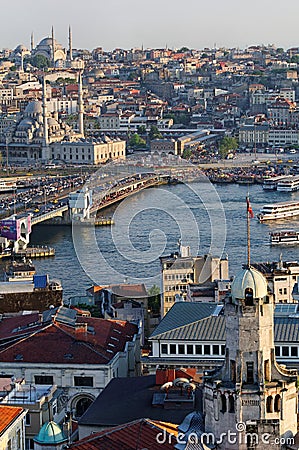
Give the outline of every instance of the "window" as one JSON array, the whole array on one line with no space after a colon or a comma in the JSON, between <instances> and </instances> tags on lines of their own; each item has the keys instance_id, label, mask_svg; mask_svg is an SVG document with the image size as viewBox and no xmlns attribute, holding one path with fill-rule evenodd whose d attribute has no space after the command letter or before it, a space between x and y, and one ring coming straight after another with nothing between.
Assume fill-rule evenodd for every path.
<instances>
[{"instance_id":1,"label":"window","mask_svg":"<svg viewBox=\"0 0 299 450\"><path fill-rule=\"evenodd\" d=\"M167 344L162 344L161 347L161 353L163 354L167 354L168 352Z\"/></svg>"},{"instance_id":2,"label":"window","mask_svg":"<svg viewBox=\"0 0 299 450\"><path fill-rule=\"evenodd\" d=\"M225 355L225 347L226 349L225 345L221 345L221 355Z\"/></svg>"},{"instance_id":3,"label":"window","mask_svg":"<svg viewBox=\"0 0 299 450\"><path fill-rule=\"evenodd\" d=\"M289 347L283 346L282 347L282 356L289 356Z\"/></svg>"},{"instance_id":4,"label":"window","mask_svg":"<svg viewBox=\"0 0 299 450\"><path fill-rule=\"evenodd\" d=\"M210 345L204 345L204 355L210 355Z\"/></svg>"},{"instance_id":5,"label":"window","mask_svg":"<svg viewBox=\"0 0 299 450\"><path fill-rule=\"evenodd\" d=\"M291 350L291 356L297 357L298 355L298 349L297 347L293 347L292 345Z\"/></svg>"},{"instance_id":6,"label":"window","mask_svg":"<svg viewBox=\"0 0 299 450\"><path fill-rule=\"evenodd\" d=\"M236 364L235 360L230 360L230 370L231 380L234 384L236 381Z\"/></svg>"},{"instance_id":7,"label":"window","mask_svg":"<svg viewBox=\"0 0 299 450\"><path fill-rule=\"evenodd\" d=\"M253 362L248 362L246 363L247 369L247 383L249 384L253 384L254 382L254 366Z\"/></svg>"},{"instance_id":8,"label":"window","mask_svg":"<svg viewBox=\"0 0 299 450\"><path fill-rule=\"evenodd\" d=\"M54 383L53 376L45 375L41 375L39 376L35 376L35 384L48 385L53 385Z\"/></svg>"},{"instance_id":9,"label":"window","mask_svg":"<svg viewBox=\"0 0 299 450\"><path fill-rule=\"evenodd\" d=\"M266 402L266 410L268 413L272 413L273 411L273 400L272 396L268 396Z\"/></svg>"},{"instance_id":10,"label":"window","mask_svg":"<svg viewBox=\"0 0 299 450\"><path fill-rule=\"evenodd\" d=\"M7 450L12 450L12 444L10 439L7 443Z\"/></svg>"},{"instance_id":11,"label":"window","mask_svg":"<svg viewBox=\"0 0 299 450\"><path fill-rule=\"evenodd\" d=\"M221 394L221 412L224 413L227 411L227 405L226 396L225 394Z\"/></svg>"},{"instance_id":12,"label":"window","mask_svg":"<svg viewBox=\"0 0 299 450\"><path fill-rule=\"evenodd\" d=\"M195 353L199 355L202 355L202 345L196 345L195 348Z\"/></svg>"},{"instance_id":13,"label":"window","mask_svg":"<svg viewBox=\"0 0 299 450\"><path fill-rule=\"evenodd\" d=\"M215 355L219 355L219 345L215 345L211 346L213 347L213 354Z\"/></svg>"},{"instance_id":14,"label":"window","mask_svg":"<svg viewBox=\"0 0 299 450\"><path fill-rule=\"evenodd\" d=\"M178 353L181 354L185 354L185 345L181 344L179 344L178 347Z\"/></svg>"},{"instance_id":15,"label":"window","mask_svg":"<svg viewBox=\"0 0 299 450\"><path fill-rule=\"evenodd\" d=\"M188 355L193 354L194 354L194 349L193 345L187 345L187 354L190 354Z\"/></svg>"},{"instance_id":16,"label":"window","mask_svg":"<svg viewBox=\"0 0 299 450\"><path fill-rule=\"evenodd\" d=\"M93 377L85 376L75 376L74 379L74 385L76 386L80 386L93 387Z\"/></svg>"},{"instance_id":17,"label":"window","mask_svg":"<svg viewBox=\"0 0 299 450\"><path fill-rule=\"evenodd\" d=\"M264 374L265 380L270 381L270 362L269 360L265 360L264 363Z\"/></svg>"},{"instance_id":18,"label":"window","mask_svg":"<svg viewBox=\"0 0 299 450\"><path fill-rule=\"evenodd\" d=\"M168 353L172 354L176 354L176 345L174 344L170 344L170 352Z\"/></svg>"},{"instance_id":19,"label":"window","mask_svg":"<svg viewBox=\"0 0 299 450\"><path fill-rule=\"evenodd\" d=\"M275 397L274 402L274 411L276 412L280 412L281 408L281 398L279 394L278 393Z\"/></svg>"},{"instance_id":20,"label":"window","mask_svg":"<svg viewBox=\"0 0 299 450\"><path fill-rule=\"evenodd\" d=\"M26 426L30 426L31 424L31 417L29 413L27 413L25 417L25 424Z\"/></svg>"},{"instance_id":21,"label":"window","mask_svg":"<svg viewBox=\"0 0 299 450\"><path fill-rule=\"evenodd\" d=\"M245 291L245 306L252 306L254 305L253 298L253 290L250 288L246 288Z\"/></svg>"},{"instance_id":22,"label":"window","mask_svg":"<svg viewBox=\"0 0 299 450\"><path fill-rule=\"evenodd\" d=\"M275 354L276 356L280 356L280 347L276 346L275 349Z\"/></svg>"}]
</instances>

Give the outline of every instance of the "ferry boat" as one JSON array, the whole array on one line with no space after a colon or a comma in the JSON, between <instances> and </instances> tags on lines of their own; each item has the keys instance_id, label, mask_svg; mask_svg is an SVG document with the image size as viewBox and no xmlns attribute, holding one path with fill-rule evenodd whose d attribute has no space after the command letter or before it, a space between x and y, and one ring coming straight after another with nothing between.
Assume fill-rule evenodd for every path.
<instances>
[{"instance_id":1,"label":"ferry boat","mask_svg":"<svg viewBox=\"0 0 299 450\"><path fill-rule=\"evenodd\" d=\"M280 231L272 232L268 233L270 234L270 241L271 245L275 245L294 244L299 244L299 231L291 230L282 230Z\"/></svg>"},{"instance_id":2,"label":"ferry boat","mask_svg":"<svg viewBox=\"0 0 299 450\"><path fill-rule=\"evenodd\" d=\"M279 176L266 178L263 180L263 189L266 190L276 190L277 188L278 182L282 181L287 180L294 177L291 175L283 175Z\"/></svg>"},{"instance_id":3,"label":"ferry boat","mask_svg":"<svg viewBox=\"0 0 299 450\"><path fill-rule=\"evenodd\" d=\"M0 194L5 193L14 192L17 188L16 182L12 181L8 181L0 180Z\"/></svg>"},{"instance_id":4,"label":"ferry boat","mask_svg":"<svg viewBox=\"0 0 299 450\"><path fill-rule=\"evenodd\" d=\"M286 192L293 192L299 190L299 175L295 176L293 176L289 178L283 179L285 180L280 180L277 184L277 191Z\"/></svg>"},{"instance_id":5,"label":"ferry boat","mask_svg":"<svg viewBox=\"0 0 299 450\"><path fill-rule=\"evenodd\" d=\"M20 282L33 281L33 276L35 275L36 271L34 266L31 261L32 260L22 260L24 261L20 262L13 261L8 268L8 269L5 273L5 281L14 282Z\"/></svg>"},{"instance_id":6,"label":"ferry boat","mask_svg":"<svg viewBox=\"0 0 299 450\"><path fill-rule=\"evenodd\" d=\"M276 220L293 217L299 215L299 201L292 201L286 202L276 203L264 205L261 211L257 216L258 220L262 222L269 220Z\"/></svg>"}]
</instances>

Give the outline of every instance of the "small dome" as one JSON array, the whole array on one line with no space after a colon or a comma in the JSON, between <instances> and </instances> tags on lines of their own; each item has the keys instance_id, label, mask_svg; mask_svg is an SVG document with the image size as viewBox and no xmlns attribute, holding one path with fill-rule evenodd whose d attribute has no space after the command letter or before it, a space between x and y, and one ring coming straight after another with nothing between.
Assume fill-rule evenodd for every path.
<instances>
[{"instance_id":1,"label":"small dome","mask_svg":"<svg viewBox=\"0 0 299 450\"><path fill-rule=\"evenodd\" d=\"M22 44L19 45L15 48L14 53L19 53L28 52L28 49Z\"/></svg>"},{"instance_id":2,"label":"small dome","mask_svg":"<svg viewBox=\"0 0 299 450\"><path fill-rule=\"evenodd\" d=\"M33 101L29 103L28 104L24 112L29 115L30 114L41 114L42 112L42 106L40 101L36 100Z\"/></svg>"},{"instance_id":3,"label":"small dome","mask_svg":"<svg viewBox=\"0 0 299 450\"><path fill-rule=\"evenodd\" d=\"M265 278L259 271L252 267L241 270L239 273L238 273L233 281L231 286L231 290L232 300L235 301L238 299L245 299L245 290L249 288L252 289L253 294L253 298L264 298L267 294L267 282Z\"/></svg>"},{"instance_id":4,"label":"small dome","mask_svg":"<svg viewBox=\"0 0 299 450\"><path fill-rule=\"evenodd\" d=\"M47 445L63 443L67 441L67 440L64 436L61 429L57 423L53 421L50 421L45 423L38 434L34 439L35 442L41 444L49 444Z\"/></svg>"},{"instance_id":5,"label":"small dome","mask_svg":"<svg viewBox=\"0 0 299 450\"><path fill-rule=\"evenodd\" d=\"M25 119L22 119L20 123L19 123L17 128L20 130L25 129L23 130L30 128L32 128L33 124L32 119L28 118L23 118Z\"/></svg>"}]
</instances>

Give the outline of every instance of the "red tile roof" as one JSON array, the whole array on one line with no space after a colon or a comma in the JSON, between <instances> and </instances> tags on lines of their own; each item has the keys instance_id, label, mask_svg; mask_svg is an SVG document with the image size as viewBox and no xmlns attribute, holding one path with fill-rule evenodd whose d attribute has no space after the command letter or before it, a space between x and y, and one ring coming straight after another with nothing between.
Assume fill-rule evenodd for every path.
<instances>
[{"instance_id":1,"label":"red tile roof","mask_svg":"<svg viewBox=\"0 0 299 450\"><path fill-rule=\"evenodd\" d=\"M157 449L160 447L164 450L169 450L174 449L174 445L176 444L177 426L166 423L152 421L148 419L141 419L133 422L108 429L98 433L93 434L71 445L69 449L80 450L141 450L146 448ZM158 434L163 432L164 429L166 433L166 442L161 445L158 442L157 438ZM164 437L160 435L161 440Z\"/></svg>"},{"instance_id":2,"label":"red tile roof","mask_svg":"<svg viewBox=\"0 0 299 450\"><path fill-rule=\"evenodd\" d=\"M123 351L127 342L132 341L134 336L138 330L136 325L123 321L118 321L86 317L78 317L76 321L76 327L55 321L49 325L44 325L43 329L36 332L11 345L7 348L0 351L0 362L7 362L52 363L77 364L107 364L119 351Z\"/></svg>"},{"instance_id":3,"label":"red tile roof","mask_svg":"<svg viewBox=\"0 0 299 450\"><path fill-rule=\"evenodd\" d=\"M23 408L19 407L9 406L2 406L1 404L0 409L0 435L2 434L9 425L13 423L16 418L24 411Z\"/></svg>"}]
</instances>

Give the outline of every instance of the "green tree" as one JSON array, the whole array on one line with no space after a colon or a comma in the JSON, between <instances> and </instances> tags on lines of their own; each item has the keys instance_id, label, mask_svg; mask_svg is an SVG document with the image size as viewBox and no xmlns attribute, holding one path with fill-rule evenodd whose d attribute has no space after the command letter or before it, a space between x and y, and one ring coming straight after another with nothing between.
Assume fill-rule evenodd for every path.
<instances>
[{"instance_id":1,"label":"green tree","mask_svg":"<svg viewBox=\"0 0 299 450\"><path fill-rule=\"evenodd\" d=\"M35 55L31 60L31 64L36 67L40 69L44 69L49 67L50 65L50 61L43 55Z\"/></svg>"},{"instance_id":2,"label":"green tree","mask_svg":"<svg viewBox=\"0 0 299 450\"><path fill-rule=\"evenodd\" d=\"M148 299L148 309L153 313L160 313L161 303L161 295L159 287L157 285L153 285L148 291L149 296Z\"/></svg>"},{"instance_id":3,"label":"green tree","mask_svg":"<svg viewBox=\"0 0 299 450\"><path fill-rule=\"evenodd\" d=\"M191 156L192 153L190 149L184 149L182 157L185 159L189 160Z\"/></svg>"},{"instance_id":4,"label":"green tree","mask_svg":"<svg viewBox=\"0 0 299 450\"><path fill-rule=\"evenodd\" d=\"M137 132L139 135L146 134L147 130L146 131L146 126L144 125L140 125L139 127L138 125Z\"/></svg>"},{"instance_id":5,"label":"green tree","mask_svg":"<svg viewBox=\"0 0 299 450\"><path fill-rule=\"evenodd\" d=\"M157 126L153 125L151 125L149 133L150 140L157 139L161 139L162 137L162 135L159 130Z\"/></svg>"},{"instance_id":6,"label":"green tree","mask_svg":"<svg viewBox=\"0 0 299 450\"><path fill-rule=\"evenodd\" d=\"M146 146L146 141L140 137L138 133L135 133L130 137L129 142L129 146L132 147L138 148L142 148Z\"/></svg>"},{"instance_id":7,"label":"green tree","mask_svg":"<svg viewBox=\"0 0 299 450\"><path fill-rule=\"evenodd\" d=\"M225 136L220 143L219 152L220 156L224 159L230 152L236 150L238 146L238 143L236 138Z\"/></svg>"}]
</instances>

